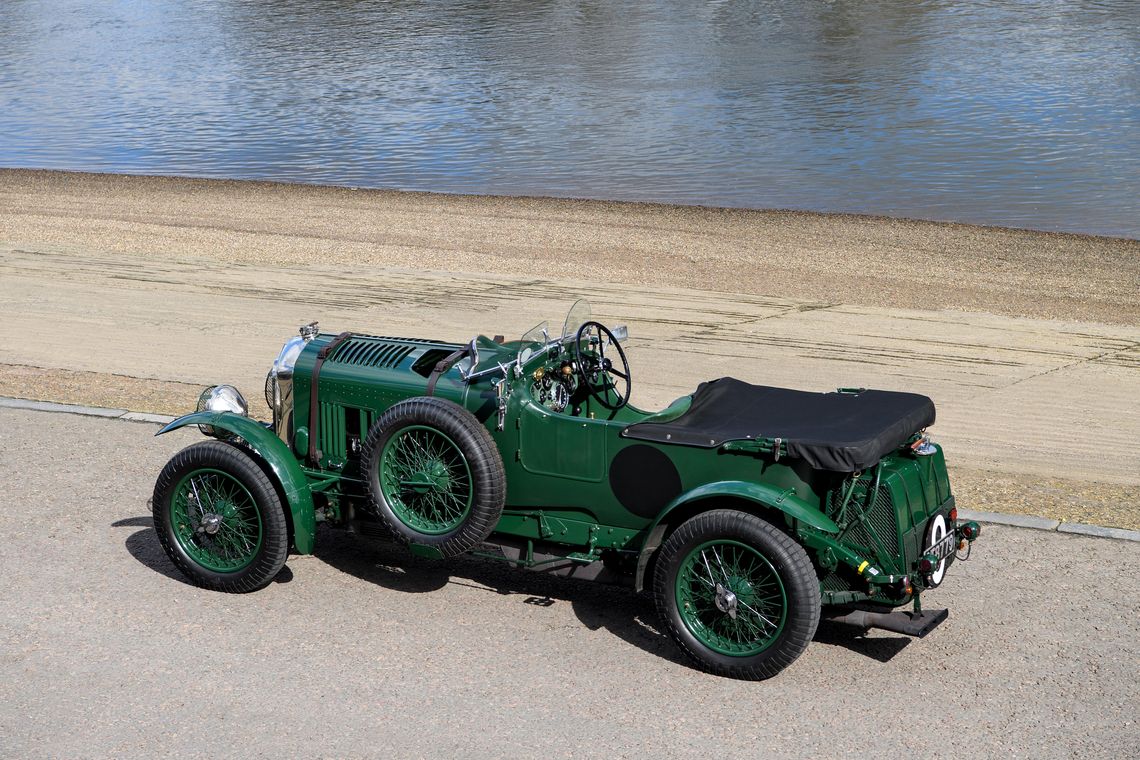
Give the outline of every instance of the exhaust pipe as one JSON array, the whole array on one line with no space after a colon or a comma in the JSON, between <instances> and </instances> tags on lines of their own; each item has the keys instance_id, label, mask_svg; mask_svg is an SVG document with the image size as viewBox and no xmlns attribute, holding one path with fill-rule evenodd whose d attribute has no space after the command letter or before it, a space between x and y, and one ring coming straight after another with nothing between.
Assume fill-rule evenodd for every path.
<instances>
[{"instance_id":1,"label":"exhaust pipe","mask_svg":"<svg viewBox=\"0 0 1140 760\"><path fill-rule=\"evenodd\" d=\"M924 637L948 618L948 609L936 609L919 612L895 611L887 613L856 610L833 616L823 616L827 620L865 629L877 628L920 638Z\"/></svg>"}]
</instances>

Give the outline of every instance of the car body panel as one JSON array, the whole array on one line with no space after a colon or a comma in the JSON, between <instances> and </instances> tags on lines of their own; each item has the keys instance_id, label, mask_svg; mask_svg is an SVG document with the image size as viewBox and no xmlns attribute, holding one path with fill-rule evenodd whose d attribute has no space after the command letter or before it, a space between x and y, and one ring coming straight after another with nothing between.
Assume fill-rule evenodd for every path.
<instances>
[{"instance_id":1,"label":"car body panel","mask_svg":"<svg viewBox=\"0 0 1140 760\"><path fill-rule=\"evenodd\" d=\"M186 415L171 422L158 431L156 436L190 425L203 425L224 430L240 438L248 448L269 466L284 497L291 517L293 545L298 554L311 554L315 543L315 512L309 480L295 457L273 431L261 424L244 416L228 412L201 411Z\"/></svg>"}]
</instances>

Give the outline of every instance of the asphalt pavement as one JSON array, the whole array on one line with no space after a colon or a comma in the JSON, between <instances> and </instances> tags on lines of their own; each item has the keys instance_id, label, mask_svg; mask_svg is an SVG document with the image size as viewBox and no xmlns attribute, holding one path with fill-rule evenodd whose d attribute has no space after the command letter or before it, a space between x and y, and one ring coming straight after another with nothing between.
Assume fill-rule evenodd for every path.
<instances>
[{"instance_id":1,"label":"asphalt pavement","mask_svg":"<svg viewBox=\"0 0 1140 760\"><path fill-rule=\"evenodd\" d=\"M801 660L775 679L753 684L708 676L689 666L659 629L652 602L627 590L558 579L472 560L422 561L387 543L323 531L314 556L292 557L276 583L255 594L236 596L198 590L183 581L158 546L147 503L155 476L170 455L202 437L187 429L157 439L151 424L0 408L0 757L311 756L414 757L640 757L651 756L790 757L911 755L945 757L1140 757L1140 544L1004 527L988 527L968 562L956 564L941 588L923 597L926 607L949 607L950 619L922 641L824 623Z\"/></svg>"}]
</instances>

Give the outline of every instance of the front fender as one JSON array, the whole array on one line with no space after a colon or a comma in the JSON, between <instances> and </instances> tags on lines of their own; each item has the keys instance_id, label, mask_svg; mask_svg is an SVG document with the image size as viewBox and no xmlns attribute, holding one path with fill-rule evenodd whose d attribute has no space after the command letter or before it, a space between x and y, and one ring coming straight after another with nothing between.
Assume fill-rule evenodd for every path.
<instances>
[{"instance_id":1,"label":"front fender","mask_svg":"<svg viewBox=\"0 0 1140 760\"><path fill-rule=\"evenodd\" d=\"M643 588L644 576L650 557L661 544L670 523L670 516L682 508L704 500L728 497L752 503L766 510L775 510L826 534L839 534L839 528L830 518L800 498L790 489L782 489L767 484L743 481L721 481L703 485L679 495L664 507L647 530L647 537L641 549L636 573L635 586L639 591Z\"/></svg>"},{"instance_id":2,"label":"front fender","mask_svg":"<svg viewBox=\"0 0 1140 760\"><path fill-rule=\"evenodd\" d=\"M294 549L301 554L312 554L315 538L315 514L310 487L304 473L290 450L273 432L260 423L243 416L229 412L202 411L183 416L171 422L155 434L159 435L193 424L201 424L223 429L241 437L252 451L262 458L270 467L286 499L292 517Z\"/></svg>"}]
</instances>

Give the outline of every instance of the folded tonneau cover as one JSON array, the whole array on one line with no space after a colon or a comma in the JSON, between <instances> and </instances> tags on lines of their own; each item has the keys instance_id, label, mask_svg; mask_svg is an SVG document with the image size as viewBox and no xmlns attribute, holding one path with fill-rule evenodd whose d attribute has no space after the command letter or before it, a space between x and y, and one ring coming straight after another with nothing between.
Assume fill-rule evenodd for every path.
<instances>
[{"instance_id":1,"label":"folded tonneau cover","mask_svg":"<svg viewBox=\"0 0 1140 760\"><path fill-rule=\"evenodd\" d=\"M871 390L852 392L817 393L754 385L732 378L723 378L701 384L693 395L690 409L673 421L634 423L622 432L625 437L656 442L712 448L732 440L781 439L789 456L801 458L814 468L840 472L852 472L870 467L935 420L935 406L928 397L917 394Z\"/></svg>"}]
</instances>

